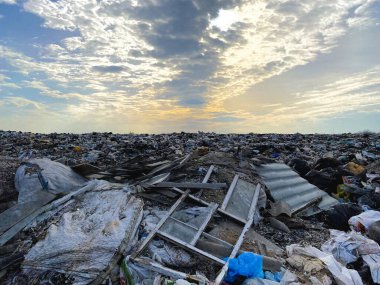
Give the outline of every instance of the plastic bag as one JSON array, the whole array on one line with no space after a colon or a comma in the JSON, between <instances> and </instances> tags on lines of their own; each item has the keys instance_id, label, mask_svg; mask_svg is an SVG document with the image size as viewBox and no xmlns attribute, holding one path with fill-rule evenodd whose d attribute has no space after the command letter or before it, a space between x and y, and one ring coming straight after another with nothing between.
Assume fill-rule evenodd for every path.
<instances>
[{"instance_id":1,"label":"plastic bag","mask_svg":"<svg viewBox=\"0 0 380 285\"><path fill-rule=\"evenodd\" d=\"M348 222L350 226L353 230L363 232L367 232L370 226L375 222L380 220L380 211L370 210L365 212L364 212L356 216L351 217Z\"/></svg>"},{"instance_id":2,"label":"plastic bag","mask_svg":"<svg viewBox=\"0 0 380 285\"><path fill-rule=\"evenodd\" d=\"M237 258L229 259L229 266L227 274L225 278L226 282L230 283L235 281L236 277L241 276L248 278L253 278L257 277L260 278L264 278L263 265L263 257L250 252L246 252L241 254Z\"/></svg>"},{"instance_id":3,"label":"plastic bag","mask_svg":"<svg viewBox=\"0 0 380 285\"><path fill-rule=\"evenodd\" d=\"M327 253L323 252L316 248L311 246L303 247L296 244L291 245L286 247L287 252L288 256L292 256L294 254L304 255L320 259L331 273L334 277L335 280L338 285L363 285L362 279L356 270L348 269L336 260L332 254Z\"/></svg>"},{"instance_id":4,"label":"plastic bag","mask_svg":"<svg viewBox=\"0 0 380 285\"><path fill-rule=\"evenodd\" d=\"M330 209L326 211L326 222L329 226L331 228L340 230L344 231L348 231L349 230L349 226L348 221L351 217L358 215L362 212L362 208L359 206L355 204L349 203L341 203L343 204L339 204L335 205Z\"/></svg>"},{"instance_id":5,"label":"plastic bag","mask_svg":"<svg viewBox=\"0 0 380 285\"><path fill-rule=\"evenodd\" d=\"M289 166L291 167L300 174L301 177L304 177L311 169L311 168L306 161L301 159L295 158L289 162Z\"/></svg>"},{"instance_id":6,"label":"plastic bag","mask_svg":"<svg viewBox=\"0 0 380 285\"><path fill-rule=\"evenodd\" d=\"M36 194L42 191L47 191L53 194L66 194L80 188L85 184L87 180L75 172L69 167L57 162L52 161L48 159L32 159L27 162L25 162L17 169L15 177L15 183L16 189L19 193L18 202L21 203L37 200L38 195Z\"/></svg>"},{"instance_id":7,"label":"plastic bag","mask_svg":"<svg viewBox=\"0 0 380 285\"><path fill-rule=\"evenodd\" d=\"M323 244L321 248L323 252L332 253L337 260L341 261L346 264L353 262L357 260L359 256L367 254L380 253L380 246L374 241L367 238L361 234L353 231L348 233L336 230L330 230L331 239Z\"/></svg>"},{"instance_id":8,"label":"plastic bag","mask_svg":"<svg viewBox=\"0 0 380 285\"><path fill-rule=\"evenodd\" d=\"M380 221L377 221L375 222L369 226L368 231L368 235L370 238L378 243L380 243Z\"/></svg>"},{"instance_id":9,"label":"plastic bag","mask_svg":"<svg viewBox=\"0 0 380 285\"><path fill-rule=\"evenodd\" d=\"M152 255L152 259L158 262L167 266L186 267L184 268L196 266L195 265L196 260L187 252L184 249L174 246L167 242L162 240L154 240L149 243L148 248L150 255Z\"/></svg>"}]
</instances>

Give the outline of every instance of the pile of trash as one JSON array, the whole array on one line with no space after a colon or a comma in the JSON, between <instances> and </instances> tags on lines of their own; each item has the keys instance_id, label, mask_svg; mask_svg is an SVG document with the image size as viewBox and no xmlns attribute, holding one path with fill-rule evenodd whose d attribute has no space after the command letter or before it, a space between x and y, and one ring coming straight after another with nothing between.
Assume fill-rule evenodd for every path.
<instances>
[{"instance_id":1,"label":"pile of trash","mask_svg":"<svg viewBox=\"0 0 380 285\"><path fill-rule=\"evenodd\" d=\"M227 284L286 284L341 285L380 284L380 134L370 133L331 135L312 135L181 133L150 135L100 133L78 134L40 134L0 131L0 284L152 284L156 285Z\"/></svg>"}]
</instances>

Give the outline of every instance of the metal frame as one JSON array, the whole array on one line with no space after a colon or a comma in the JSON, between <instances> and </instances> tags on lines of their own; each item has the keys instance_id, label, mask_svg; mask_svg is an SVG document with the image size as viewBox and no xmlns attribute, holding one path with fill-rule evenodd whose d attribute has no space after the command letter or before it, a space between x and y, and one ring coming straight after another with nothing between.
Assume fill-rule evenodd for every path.
<instances>
[{"instance_id":1,"label":"metal frame","mask_svg":"<svg viewBox=\"0 0 380 285\"><path fill-rule=\"evenodd\" d=\"M261 185L257 184L250 207L248 216L248 220L244 220L224 210L225 209L240 177L236 174L220 209L217 203L209 203L190 194L190 190L184 191L174 187L171 189L182 195L180 197L142 243L136 251L131 255L131 259L143 266L149 264L151 269L162 274L166 271L171 272L175 272L171 269L160 265L152 267L153 261L140 258L137 257L145 248L155 235L159 236L190 251L200 255L223 266L218 275L214 283L215 285L219 285L223 279L228 269L229 261L236 256L244 240L246 234L252 225L260 191ZM204 232L205 229L216 211L245 225L235 245L232 245L226 242ZM187 224L170 216L187 197L197 202L210 208L210 210L202 224L199 228ZM202 235L215 241L229 246L233 246L232 252L230 254L229 258L225 261L215 256L196 247L195 246ZM168 219L173 220L197 231L190 243L184 241L165 232L160 229ZM202 183L206 183L211 175L213 167L211 165Z\"/></svg>"},{"instance_id":2,"label":"metal frame","mask_svg":"<svg viewBox=\"0 0 380 285\"><path fill-rule=\"evenodd\" d=\"M218 204L214 203L212 203L211 202L210 207L211 208L206 218L203 223L198 230L198 231L190 243L190 244L194 246L197 242L201 235L204 231L208 224L215 212L218 207Z\"/></svg>"},{"instance_id":3,"label":"metal frame","mask_svg":"<svg viewBox=\"0 0 380 285\"><path fill-rule=\"evenodd\" d=\"M231 184L228 191L222 204L221 207L222 210L225 210L235 188L239 178L239 175L235 175Z\"/></svg>"},{"instance_id":4,"label":"metal frame","mask_svg":"<svg viewBox=\"0 0 380 285\"><path fill-rule=\"evenodd\" d=\"M258 200L260 189L261 188L260 184L257 184L253 198L251 204L248 217L249 217L249 219L245 225L240 235L238 240L235 245L226 263L221 270L216 279L215 282L216 285L220 284L224 277L228 269L229 261L236 256L244 240L244 238L249 229L253 223L254 214L256 210L256 207Z\"/></svg>"},{"instance_id":5,"label":"metal frame","mask_svg":"<svg viewBox=\"0 0 380 285\"><path fill-rule=\"evenodd\" d=\"M194 246L175 237L171 235L161 231L157 231L157 234L161 237L178 245L186 249L199 254L213 261L224 265L226 262L221 259L210 254Z\"/></svg>"},{"instance_id":6,"label":"metal frame","mask_svg":"<svg viewBox=\"0 0 380 285\"><path fill-rule=\"evenodd\" d=\"M136 257L144 250L147 245L159 230L173 212L174 212L181 202L183 202L190 192L190 190L185 191L181 196L160 221L156 226L144 240L137 250L131 255L132 259Z\"/></svg>"}]
</instances>

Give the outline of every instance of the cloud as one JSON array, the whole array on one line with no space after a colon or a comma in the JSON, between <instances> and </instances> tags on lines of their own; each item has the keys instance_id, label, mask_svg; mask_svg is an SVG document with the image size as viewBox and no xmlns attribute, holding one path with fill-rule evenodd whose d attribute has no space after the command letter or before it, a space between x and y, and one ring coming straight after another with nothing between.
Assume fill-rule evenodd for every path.
<instances>
[{"instance_id":1,"label":"cloud","mask_svg":"<svg viewBox=\"0 0 380 285\"><path fill-rule=\"evenodd\" d=\"M1 83L7 80L8 79L10 78L6 76L5 75L0 73L0 81Z\"/></svg>"},{"instance_id":2,"label":"cloud","mask_svg":"<svg viewBox=\"0 0 380 285\"><path fill-rule=\"evenodd\" d=\"M112 65L108 66L94 66L91 68L95 71L102 73L120 73L124 68L120 66Z\"/></svg>"},{"instance_id":3,"label":"cloud","mask_svg":"<svg viewBox=\"0 0 380 285\"><path fill-rule=\"evenodd\" d=\"M378 0L368 0L370 1L366 1L363 5L357 6L357 7L354 11L354 12L353 16L348 18L347 22L350 27L364 27L374 25L376 25L376 13L379 9L379 4Z\"/></svg>"},{"instance_id":4,"label":"cloud","mask_svg":"<svg viewBox=\"0 0 380 285\"><path fill-rule=\"evenodd\" d=\"M60 91L52 89L45 85L45 83L41 81L35 80L28 81L26 80L21 82L24 87L31 88L39 90L41 95L47 96L49 97L58 98L62 97L67 98L67 94L63 95Z\"/></svg>"},{"instance_id":5,"label":"cloud","mask_svg":"<svg viewBox=\"0 0 380 285\"><path fill-rule=\"evenodd\" d=\"M0 87L0 91L2 91L2 88L20 89L23 87L21 87L15 83L11 82L2 82Z\"/></svg>"},{"instance_id":6,"label":"cloud","mask_svg":"<svg viewBox=\"0 0 380 285\"><path fill-rule=\"evenodd\" d=\"M239 14L239 19L245 23L245 27L239 31L244 40L233 43L221 53L221 65L215 77L219 81L223 81L223 88L217 85L213 92L213 99L218 100L244 93L251 86L268 78L282 73L296 66L307 64L315 59L319 54L331 51L337 44L339 38L347 32L349 28L347 22L351 9L362 7L365 12L369 8L368 1L360 1L344 2L333 4L323 1L306 3L293 1L256 1L246 3L234 12ZM356 19L354 14L350 19Z\"/></svg>"},{"instance_id":7,"label":"cloud","mask_svg":"<svg viewBox=\"0 0 380 285\"><path fill-rule=\"evenodd\" d=\"M20 89L21 87L13 82L10 82L11 78L5 75L0 73L0 91L2 91L5 89L3 88Z\"/></svg>"},{"instance_id":8,"label":"cloud","mask_svg":"<svg viewBox=\"0 0 380 285\"><path fill-rule=\"evenodd\" d=\"M302 94L291 94L297 99L293 102L272 105L270 109L260 116L244 112L244 117L254 119L256 123L266 125L270 124L275 125L280 125L285 122L288 124L294 124L300 122L304 123L329 119L344 115L351 112L359 113L360 112L368 113L377 112L380 108L380 66L359 73L353 74L344 79L335 81L315 89L302 92Z\"/></svg>"},{"instance_id":9,"label":"cloud","mask_svg":"<svg viewBox=\"0 0 380 285\"><path fill-rule=\"evenodd\" d=\"M304 110L304 117L308 117L313 119L317 119L323 117L329 117L351 111L371 111L378 110L380 106L380 66L374 68L361 73L354 74L349 77L326 85L319 89L309 91L299 96L299 100L295 104L298 110Z\"/></svg>"},{"instance_id":10,"label":"cloud","mask_svg":"<svg viewBox=\"0 0 380 285\"><path fill-rule=\"evenodd\" d=\"M218 17L215 18L211 20L210 25L218 28L222 31L225 32L229 30L234 23L239 22L238 12L237 14L235 10L236 9L225 10L221 9L218 13Z\"/></svg>"},{"instance_id":11,"label":"cloud","mask_svg":"<svg viewBox=\"0 0 380 285\"><path fill-rule=\"evenodd\" d=\"M13 4L17 4L17 0L0 0L0 4L8 4L12 5Z\"/></svg>"},{"instance_id":12,"label":"cloud","mask_svg":"<svg viewBox=\"0 0 380 285\"><path fill-rule=\"evenodd\" d=\"M347 18L355 19L365 13L370 7L372 1L362 0L332 4L326 0L307 4L294 1L255 1L211 0L206 2L197 0L129 1L108 1L96 2L88 0L70 1L28 0L24 5L25 10L44 18L44 27L61 30L78 31L80 36L64 38L60 45L48 46L51 54L45 58L53 62L43 64L50 78L61 81L93 81L94 71L104 73L104 77L96 85L106 87L110 81L132 95L148 93L151 86L159 91L149 97L164 96L177 99L179 104L183 102L191 102L187 94L182 96L183 90L198 89L197 97L203 97L201 101L220 100L243 93L251 86L267 78L281 73L298 65L305 64L315 59L319 53L328 52L335 46L337 41L348 29ZM219 29L214 21L223 21L223 16L227 22L232 20L227 30ZM350 12L354 7L358 12L351 15Z\"/></svg>"},{"instance_id":13,"label":"cloud","mask_svg":"<svg viewBox=\"0 0 380 285\"><path fill-rule=\"evenodd\" d=\"M16 107L17 108L29 108L41 111L42 110L43 110L47 107L43 104L26 98L20 97L5 97L2 99L0 99L0 103L2 103L2 105L6 104L10 104Z\"/></svg>"},{"instance_id":14,"label":"cloud","mask_svg":"<svg viewBox=\"0 0 380 285\"><path fill-rule=\"evenodd\" d=\"M60 45L55 44L48 46L49 56L45 58L61 65L63 69L49 68L49 74L58 70L64 70L64 76L57 74L48 77L62 81L66 80L75 81L80 78L84 81L90 81L94 76L94 71L104 73L103 82L98 81L97 86L107 86L109 82L113 82L113 89L117 84L126 94L137 95L144 94L142 99L148 97L162 96L176 98L179 104L193 101L182 95L184 89L198 88L202 84L201 93L197 97L203 97L207 86L206 82L199 82L199 76L203 79L210 78L217 68L218 56L213 45L219 41L208 37L209 15L216 17L219 9L224 8L229 8L236 4L240 1L210 1L206 4L201 1L140 1L131 5L131 1L103 2L98 3L91 1L65 1L53 2L45 0L29 0L24 5L25 10L36 14L43 18L45 27L61 30L78 31L81 37L70 37L62 40ZM152 87L159 91L154 94L150 94ZM82 72L81 77L76 73L77 69ZM197 101L205 101L204 98Z\"/></svg>"},{"instance_id":15,"label":"cloud","mask_svg":"<svg viewBox=\"0 0 380 285\"><path fill-rule=\"evenodd\" d=\"M61 113L74 115L78 118L95 113L107 117L129 113L131 119L144 116L150 120L184 120L206 122L211 120L215 123L242 122L245 115L263 120L270 117L258 117L246 112L229 112L218 119L214 113L224 112L223 103L226 99L243 94L252 86L266 79L280 74L297 66L313 62L320 54L330 52L338 43L339 39L352 28L373 23L372 9L376 2L369 0L300 2L292 0L275 1L221 0L148 0L122 1L62 0L58 1L42 0L28 0L23 3L24 10L41 18L45 29L73 32L70 36L65 35L61 40L41 43L37 47L37 55L28 56L7 46L0 46L0 56L27 79L17 85L38 90L41 96L67 100ZM310 103L316 97L304 97L294 106L274 106L273 116L287 116L288 112ZM355 95L356 100L370 100L365 96Z\"/></svg>"}]
</instances>

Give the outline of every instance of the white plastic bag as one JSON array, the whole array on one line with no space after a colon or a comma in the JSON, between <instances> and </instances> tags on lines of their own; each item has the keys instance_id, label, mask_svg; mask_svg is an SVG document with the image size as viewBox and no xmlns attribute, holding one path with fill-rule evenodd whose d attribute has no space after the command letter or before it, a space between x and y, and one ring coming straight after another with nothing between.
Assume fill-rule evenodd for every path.
<instances>
[{"instance_id":1,"label":"white plastic bag","mask_svg":"<svg viewBox=\"0 0 380 285\"><path fill-rule=\"evenodd\" d=\"M19 193L18 202L21 203L29 202L38 199L36 194L45 191L55 194L66 194L80 188L86 183L86 179L75 172L69 167L57 162L52 161L48 159L32 159L26 162L25 162L17 169L15 177L15 185L16 189Z\"/></svg>"},{"instance_id":2,"label":"white plastic bag","mask_svg":"<svg viewBox=\"0 0 380 285\"><path fill-rule=\"evenodd\" d=\"M317 258L321 260L325 264L327 268L332 274L335 280L338 285L363 285L362 279L356 270L348 269L341 264L336 260L332 254L325 253L314 247L310 246L302 247L296 244L291 245L286 247L287 252L288 256L292 256L293 254L297 254L304 255Z\"/></svg>"},{"instance_id":3,"label":"white plastic bag","mask_svg":"<svg viewBox=\"0 0 380 285\"><path fill-rule=\"evenodd\" d=\"M370 254L380 253L380 246L374 241L364 236L360 233L354 231L347 233L342 231L336 230L330 230L331 239L326 242L322 245L321 250L327 253L332 253L336 259L344 263L345 264L353 262L357 260L359 256L363 255Z\"/></svg>"},{"instance_id":4,"label":"white plastic bag","mask_svg":"<svg viewBox=\"0 0 380 285\"><path fill-rule=\"evenodd\" d=\"M372 210L368 210L358 215L351 217L348 222L351 228L356 231L363 231L367 232L370 225L371 225L375 222L380 220L380 212L378 211Z\"/></svg>"}]
</instances>

